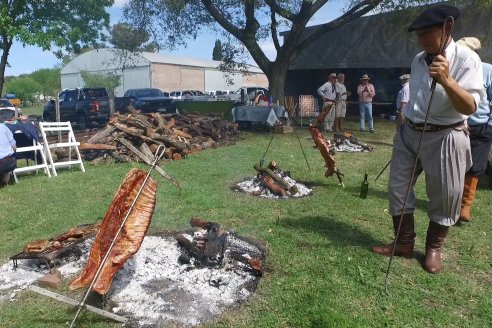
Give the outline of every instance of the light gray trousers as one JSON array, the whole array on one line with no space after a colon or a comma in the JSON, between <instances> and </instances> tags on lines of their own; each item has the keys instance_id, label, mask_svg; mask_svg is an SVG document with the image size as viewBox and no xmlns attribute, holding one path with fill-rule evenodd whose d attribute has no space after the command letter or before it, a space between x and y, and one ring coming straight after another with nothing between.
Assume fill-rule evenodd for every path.
<instances>
[{"instance_id":1,"label":"light gray trousers","mask_svg":"<svg viewBox=\"0 0 492 328\"><path fill-rule=\"evenodd\" d=\"M416 199L414 188L417 179L421 173L425 172L426 193L429 200L427 207L427 212L429 219L441 225L448 226L454 225L459 217L465 174L472 165L472 161L469 137L462 128L458 129L452 128L434 132L425 132L422 141L418 155L418 159L414 179L410 181L413 168L417 154L416 154L421 132L412 129L407 123L398 128L393 141L393 151L390 169L390 177L388 186L390 215L394 216L401 215L402 210L406 213L414 213ZM404 210L403 205L409 182L411 186Z\"/></svg>"}]
</instances>

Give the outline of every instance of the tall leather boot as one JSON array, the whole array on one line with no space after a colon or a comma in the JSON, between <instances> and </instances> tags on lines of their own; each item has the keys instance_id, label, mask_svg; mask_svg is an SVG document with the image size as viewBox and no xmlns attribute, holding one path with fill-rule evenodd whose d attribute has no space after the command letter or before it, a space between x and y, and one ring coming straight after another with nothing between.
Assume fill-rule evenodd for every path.
<instances>
[{"instance_id":1,"label":"tall leather boot","mask_svg":"<svg viewBox=\"0 0 492 328\"><path fill-rule=\"evenodd\" d=\"M395 248L394 253L395 256L400 256L408 258L412 258L414 255L414 249L415 237L416 235L414 229L414 217L413 213L408 213L403 215L400 229L399 233L398 238L391 243L387 245L381 246L376 246L372 247L372 251L379 254L387 256L391 256L394 247ZM396 235L401 215L393 216L393 224L395 236L396 238Z\"/></svg>"},{"instance_id":2,"label":"tall leather boot","mask_svg":"<svg viewBox=\"0 0 492 328\"><path fill-rule=\"evenodd\" d=\"M424 267L427 272L435 274L442 270L441 256L441 249L443 245L449 229L449 226L444 226L434 222L430 220L429 225L427 232L427 235L425 249L425 262Z\"/></svg>"},{"instance_id":3,"label":"tall leather boot","mask_svg":"<svg viewBox=\"0 0 492 328\"><path fill-rule=\"evenodd\" d=\"M339 129L340 131L344 131L343 127L343 123L344 117L339 117Z\"/></svg>"},{"instance_id":4,"label":"tall leather boot","mask_svg":"<svg viewBox=\"0 0 492 328\"><path fill-rule=\"evenodd\" d=\"M475 194L478 182L478 177L469 175L465 175L465 181L463 194L462 198L460 215L459 220L468 222L471 220L470 209L475 197Z\"/></svg>"},{"instance_id":5,"label":"tall leather boot","mask_svg":"<svg viewBox=\"0 0 492 328\"><path fill-rule=\"evenodd\" d=\"M339 118L335 118L334 125L334 129L332 130L336 131L339 131Z\"/></svg>"}]
</instances>

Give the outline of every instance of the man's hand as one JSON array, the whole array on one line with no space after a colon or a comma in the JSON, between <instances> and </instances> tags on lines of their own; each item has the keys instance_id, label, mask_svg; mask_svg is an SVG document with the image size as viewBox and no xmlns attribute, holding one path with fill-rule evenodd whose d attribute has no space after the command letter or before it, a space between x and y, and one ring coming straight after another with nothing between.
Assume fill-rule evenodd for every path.
<instances>
[{"instance_id":1,"label":"man's hand","mask_svg":"<svg viewBox=\"0 0 492 328\"><path fill-rule=\"evenodd\" d=\"M452 78L450 77L449 70L449 63L447 59L443 56L441 55L437 55L429 67L429 73L430 77L435 78L438 83L444 86L448 84Z\"/></svg>"},{"instance_id":2,"label":"man's hand","mask_svg":"<svg viewBox=\"0 0 492 328\"><path fill-rule=\"evenodd\" d=\"M429 67L429 76L436 79L436 80L444 89L451 101L455 110L464 115L472 115L476 110L476 106L474 98L470 93L465 90L453 79L449 73L449 63L444 56L438 55Z\"/></svg>"}]
</instances>

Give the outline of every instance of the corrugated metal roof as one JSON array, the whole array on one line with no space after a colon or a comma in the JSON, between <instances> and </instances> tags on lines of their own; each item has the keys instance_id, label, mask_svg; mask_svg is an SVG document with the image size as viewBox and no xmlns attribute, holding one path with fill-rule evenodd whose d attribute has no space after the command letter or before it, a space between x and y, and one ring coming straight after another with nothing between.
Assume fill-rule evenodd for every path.
<instances>
[{"instance_id":1,"label":"corrugated metal roof","mask_svg":"<svg viewBox=\"0 0 492 328\"><path fill-rule=\"evenodd\" d=\"M196 67L214 69L218 69L220 61L209 60L186 57L174 56L166 54L146 52L134 53L112 48L103 48L89 51L78 56L70 62L62 69L61 74L68 74L78 72L81 70L98 71L102 69L107 70L111 70L120 69L125 66L129 68L134 67L150 66L152 64L167 64L183 66ZM258 67L249 65L248 71L254 73L264 73Z\"/></svg>"}]
</instances>

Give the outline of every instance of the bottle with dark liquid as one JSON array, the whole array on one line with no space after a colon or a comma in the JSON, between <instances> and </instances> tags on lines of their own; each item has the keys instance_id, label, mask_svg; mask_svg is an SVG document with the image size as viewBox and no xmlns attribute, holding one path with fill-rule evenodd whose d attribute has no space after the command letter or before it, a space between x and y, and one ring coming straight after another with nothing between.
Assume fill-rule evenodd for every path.
<instances>
[{"instance_id":1,"label":"bottle with dark liquid","mask_svg":"<svg viewBox=\"0 0 492 328\"><path fill-rule=\"evenodd\" d=\"M364 180L361 184L361 186L360 197L364 199L367 198L368 190L369 186L368 179L368 174L366 170Z\"/></svg>"}]
</instances>

